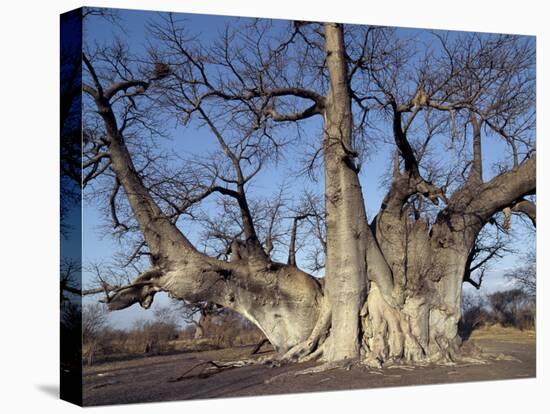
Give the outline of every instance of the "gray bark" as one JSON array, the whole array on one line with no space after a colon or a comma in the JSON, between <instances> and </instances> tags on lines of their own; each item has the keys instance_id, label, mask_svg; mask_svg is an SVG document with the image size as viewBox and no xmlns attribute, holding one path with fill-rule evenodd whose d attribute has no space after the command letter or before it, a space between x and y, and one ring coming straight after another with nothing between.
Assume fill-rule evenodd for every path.
<instances>
[{"instance_id":1,"label":"gray bark","mask_svg":"<svg viewBox=\"0 0 550 414\"><path fill-rule=\"evenodd\" d=\"M359 357L359 334L360 330L359 313L366 294L366 253L367 221L361 189L355 166L355 155L353 151L351 102L344 49L342 25L327 23L325 27L325 35L327 63L330 80L330 86L324 114L324 130L323 147L325 166L325 200L327 237L326 282L325 286L329 305L332 310L330 348L325 354L325 360L334 361Z\"/></svg>"},{"instance_id":2,"label":"gray bark","mask_svg":"<svg viewBox=\"0 0 550 414\"><path fill-rule=\"evenodd\" d=\"M392 271L394 284L392 296L384 295L376 282L372 281L367 301L362 311L364 332L363 342L366 349L366 359L369 364L378 365L385 361L404 359L410 361L451 361L455 359L461 342L457 330L460 317L460 308L463 282L469 255L480 231L494 214L512 206L521 205L515 210L536 218L532 204L527 204L521 198L535 191L535 172L536 158L532 157L512 170L482 184L480 175L481 163L474 167L474 177L467 180L463 188L456 191L431 227L423 219L413 220L403 210L403 205L410 190L410 180L403 181L401 176L396 178L375 221L376 239Z\"/></svg>"}]
</instances>

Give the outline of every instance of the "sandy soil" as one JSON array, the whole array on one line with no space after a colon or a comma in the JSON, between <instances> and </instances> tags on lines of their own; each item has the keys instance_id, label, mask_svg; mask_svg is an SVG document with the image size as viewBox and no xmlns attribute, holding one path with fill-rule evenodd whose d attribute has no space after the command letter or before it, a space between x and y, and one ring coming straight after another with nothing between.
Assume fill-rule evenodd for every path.
<instances>
[{"instance_id":1,"label":"sandy soil","mask_svg":"<svg viewBox=\"0 0 550 414\"><path fill-rule=\"evenodd\" d=\"M499 328L491 328L474 332L467 342L477 345L484 351L500 357L487 360L485 364L462 363L452 366L430 366L422 367L396 366L380 369L353 367L349 370L337 369L314 374L294 375L298 371L315 366L315 363L289 365L280 367L271 367L263 365L254 365L225 370L206 377L198 375L208 366L208 361L230 361L249 357L251 347L140 358L124 361L101 364L84 370L84 405L97 405L227 397L353 389L475 381L497 380L534 377L536 373L535 333ZM201 362L206 363L188 371Z\"/></svg>"}]
</instances>

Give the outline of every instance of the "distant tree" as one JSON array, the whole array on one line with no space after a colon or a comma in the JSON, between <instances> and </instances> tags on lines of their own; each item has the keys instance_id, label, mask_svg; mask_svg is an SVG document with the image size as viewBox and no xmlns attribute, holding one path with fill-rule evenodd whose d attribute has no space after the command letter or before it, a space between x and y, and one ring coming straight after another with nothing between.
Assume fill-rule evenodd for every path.
<instances>
[{"instance_id":1,"label":"distant tree","mask_svg":"<svg viewBox=\"0 0 550 414\"><path fill-rule=\"evenodd\" d=\"M474 330L487 323L491 323L491 315L490 315L486 298L478 293L469 292L462 295L462 313L460 327L460 332L463 339L467 339Z\"/></svg>"},{"instance_id":2,"label":"distant tree","mask_svg":"<svg viewBox=\"0 0 550 414\"><path fill-rule=\"evenodd\" d=\"M154 311L154 320L137 320L134 324L130 334L138 348L138 352L142 352L151 355L159 354L168 350L168 342L178 337L180 317L175 308L168 306L159 306Z\"/></svg>"},{"instance_id":3,"label":"distant tree","mask_svg":"<svg viewBox=\"0 0 550 414\"><path fill-rule=\"evenodd\" d=\"M526 293L520 289L511 289L513 290L499 291L488 295L488 301L493 311L497 323L503 326L512 326L521 328L532 327L534 324L534 309L530 306L532 303Z\"/></svg>"},{"instance_id":4,"label":"distant tree","mask_svg":"<svg viewBox=\"0 0 550 414\"><path fill-rule=\"evenodd\" d=\"M108 314L106 306L100 303L91 303L83 306L82 315L82 340L84 345L87 349L86 356L88 365L92 365L94 362L95 356L101 343L101 338L102 330L107 326Z\"/></svg>"},{"instance_id":5,"label":"distant tree","mask_svg":"<svg viewBox=\"0 0 550 414\"><path fill-rule=\"evenodd\" d=\"M524 264L515 268L506 274L505 277L513 283L517 288L522 290L531 300L535 300L536 296L536 255L535 251L531 251L524 256Z\"/></svg>"}]
</instances>

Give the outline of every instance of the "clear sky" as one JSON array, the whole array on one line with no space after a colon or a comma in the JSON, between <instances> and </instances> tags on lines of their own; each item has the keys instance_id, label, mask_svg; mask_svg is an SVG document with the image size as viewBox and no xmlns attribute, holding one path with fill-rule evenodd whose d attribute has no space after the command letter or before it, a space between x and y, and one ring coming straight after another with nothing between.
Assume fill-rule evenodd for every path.
<instances>
[{"instance_id":1,"label":"clear sky","mask_svg":"<svg viewBox=\"0 0 550 414\"><path fill-rule=\"evenodd\" d=\"M93 18L86 22L84 42L89 44L110 42L115 35L127 42L134 54L144 53L147 43L145 26L147 22L158 18L157 13L140 11L121 11L117 14L121 24L117 26L103 19ZM104 228L99 228L105 221L96 204L84 202L83 211L83 264L94 262L108 263L115 252L121 249L117 241L104 234ZM298 177L287 167L298 161L299 154L287 150L284 161L275 168L270 168L260 173L254 180L252 191L255 196L268 196L276 192L279 184L284 181L290 183L290 191L297 195L309 188L320 190L322 183L311 181L303 177ZM388 169L390 147L382 145L370 154L360 173L369 219L375 215L379 208L385 191L380 185L381 178ZM172 140L159 142L159 146L172 149L180 153L201 155L205 151L216 148L217 144L209 130L197 128L193 125L186 129L175 125L171 131ZM482 290L486 292L503 288L506 284L502 277L505 270L513 267L521 254L534 243L534 237L516 225L514 248L518 250L519 255L509 255L494 263L484 279ZM227 17L188 14L186 26L189 32L197 34L205 41L213 39L226 23L234 19ZM151 318L152 312L135 305L125 310L111 313L110 318L112 325L119 327L130 326L137 318ZM484 157L486 180L491 173L490 165L497 160L501 159L504 153L504 146L499 140L484 138ZM320 129L319 119L313 119L304 124L305 134L316 135ZM195 228L183 228L185 233L193 242L197 236ZM402 34L424 36L423 31L412 29L403 29ZM168 298L160 294L155 297L155 305L166 303ZM84 287L90 282L92 275L84 271L83 280ZM86 301L95 300L88 297Z\"/></svg>"}]
</instances>

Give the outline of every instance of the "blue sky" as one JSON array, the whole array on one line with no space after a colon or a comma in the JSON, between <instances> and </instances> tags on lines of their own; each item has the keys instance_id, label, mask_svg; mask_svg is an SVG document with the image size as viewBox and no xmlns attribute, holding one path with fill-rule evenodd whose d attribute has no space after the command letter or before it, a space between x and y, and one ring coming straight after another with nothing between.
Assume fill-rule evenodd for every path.
<instances>
[{"instance_id":1,"label":"blue sky","mask_svg":"<svg viewBox=\"0 0 550 414\"><path fill-rule=\"evenodd\" d=\"M85 42L91 44L109 42L115 35L128 42L132 51L137 54L144 52L147 44L145 27L148 21L158 18L157 13L140 11L119 11L120 28L105 20L94 18L87 22L85 28ZM105 222L96 204L85 203L83 207L83 263L100 262L108 263L114 253L120 249L118 242L106 235L99 225ZM284 181L291 182L291 191L298 194L305 189L321 189L322 182L313 182L303 177L297 177L287 166L297 160L299 154L287 151L285 160L274 168L270 168L260 173L254 181L252 191L257 196L268 196L276 192L279 184ZM380 185L380 179L388 169L390 147L382 145L370 155L363 166L360 177L370 220L379 209L384 193ZM198 156L206 151L217 148L216 141L208 130L196 128L193 124L189 127L184 128L174 125L170 131L172 140L162 141L159 145L185 154ZM501 276L504 271L514 266L520 255L535 241L530 233L521 229L516 231L513 246L520 254L516 256L510 255L494 263L484 280L482 291L486 292L505 287L505 283ZM206 41L213 39L226 23L234 19L229 17L186 14L185 18L188 31L196 34ZM112 325L119 327L130 326L137 318L151 318L153 312L135 305L125 310L111 313L110 318ZM502 158L504 151L503 143L485 136L484 141L484 159L486 180L491 175L491 163ZM319 119L312 119L303 126L307 135L315 136L320 129ZM196 229L184 225L183 231L192 240L197 239ZM168 299L162 295L156 295L154 306L167 303ZM424 32L412 29L403 29L403 34L417 34L422 37ZM84 287L89 282L92 276L84 271L83 280Z\"/></svg>"}]
</instances>

